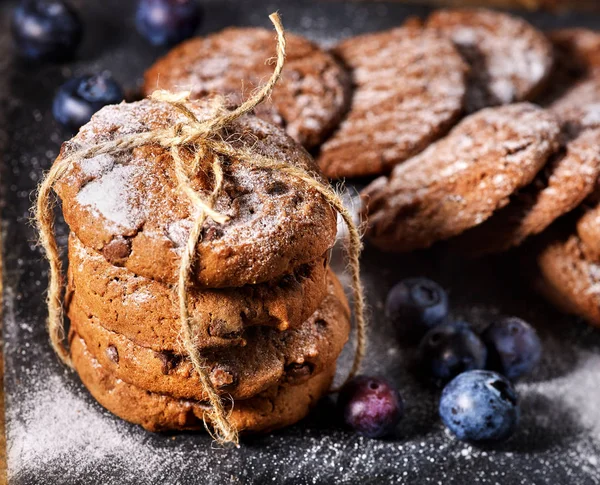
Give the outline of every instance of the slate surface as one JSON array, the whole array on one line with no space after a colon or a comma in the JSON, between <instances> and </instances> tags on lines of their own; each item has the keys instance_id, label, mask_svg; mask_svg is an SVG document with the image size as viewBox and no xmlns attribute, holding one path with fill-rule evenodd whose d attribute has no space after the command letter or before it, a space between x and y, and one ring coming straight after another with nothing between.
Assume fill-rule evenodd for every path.
<instances>
[{"instance_id":1,"label":"slate surface","mask_svg":"<svg viewBox=\"0 0 600 485\"><path fill-rule=\"evenodd\" d=\"M28 66L12 58L6 22L12 1L0 4L0 141L5 299L4 323L9 476L11 484L257 483L321 484L338 483L485 483L592 484L600 482L600 333L569 317L562 316L528 291L516 255L465 263L441 250L402 257L386 255L367 247L363 260L363 273L371 314L370 345L364 372L386 375L398 385L406 401L406 416L393 439L367 440L339 428L332 398L325 399L306 421L277 434L245 440L240 449L215 449L205 434L153 435L113 417L91 399L75 375L62 368L51 353L44 330L46 268L35 246L35 235L28 221L33 191L43 171L48 168L68 134L54 124L50 111L53 92L68 75L108 69L128 88L134 91L144 69L163 51L149 47L132 29L132 1L86 1L77 2L86 22L86 38L77 60L62 66ZM387 290L399 277L422 274L437 278L451 293L454 314L482 325L494 314L515 314L533 322L542 334L546 354L538 372L519 386L523 409L522 427L512 441L496 448L477 448L454 440L444 432L436 413L438 393L420 382L414 370L414 350L401 345L392 327L383 319L382 306ZM279 8L286 27L326 44L350 34L396 26L408 15L424 14L428 9L384 3L362 4L335 2L237 2L216 0L204 3L206 15L200 33L217 30L229 25L268 25L267 14ZM600 26L600 18L589 15L534 14L527 17L543 29L561 25ZM339 366L342 373L348 369L350 351L345 352ZM65 225L59 224L60 240L65 241Z\"/></svg>"}]
</instances>

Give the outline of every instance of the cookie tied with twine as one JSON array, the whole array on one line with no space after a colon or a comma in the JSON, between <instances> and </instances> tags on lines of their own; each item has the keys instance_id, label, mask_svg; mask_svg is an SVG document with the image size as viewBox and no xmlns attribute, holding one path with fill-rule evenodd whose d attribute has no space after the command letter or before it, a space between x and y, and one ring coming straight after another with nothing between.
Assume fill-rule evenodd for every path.
<instances>
[{"instance_id":1,"label":"cookie tied with twine","mask_svg":"<svg viewBox=\"0 0 600 485\"><path fill-rule=\"evenodd\" d=\"M257 93L234 110L228 110L221 99L216 99L213 107L214 115L200 121L190 108L188 93L155 92L149 99L157 103L165 103L183 116L184 121L171 126L141 133L118 135L114 139L83 148L75 147L57 160L39 187L35 215L41 243L50 267L47 303L48 307L47 327L53 349L65 364L72 367L69 351L65 345L63 305L64 281L59 247L54 232L53 188L55 184L75 161L103 154L116 154L146 145L157 145L169 150L179 188L198 211L181 256L176 289L179 303L180 321L183 343L210 404L205 421L209 432L219 444L231 443L237 445L239 440L237 431L228 420L228 413L211 382L205 360L194 343L192 328L188 311L188 289L191 284L193 267L204 224L209 218L217 224L226 224L229 218L214 208L215 202L223 189L224 176L223 159L237 159L256 169L275 171L284 174L321 194L334 210L338 212L348 227L347 251L351 276L357 331L357 346L354 361L348 379L358 372L366 347L366 323L364 315L364 298L359 276L360 234L340 197L315 173L287 162L269 158L245 146L234 146L231 136L226 136L226 130L234 121L247 114L269 97L281 74L284 65L286 45L284 31L278 14L271 14L270 18L277 32L277 61L271 78ZM201 170L208 171L212 174L213 189L208 197L204 197L193 188L191 176ZM201 166L204 160L212 160L209 167Z\"/></svg>"}]
</instances>

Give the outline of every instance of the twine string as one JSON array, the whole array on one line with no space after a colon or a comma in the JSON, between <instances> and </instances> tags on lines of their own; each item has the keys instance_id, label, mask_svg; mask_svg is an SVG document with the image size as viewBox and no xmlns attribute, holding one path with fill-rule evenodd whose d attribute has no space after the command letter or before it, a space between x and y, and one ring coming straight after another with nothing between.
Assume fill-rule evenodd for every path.
<instances>
[{"instance_id":1,"label":"twine string","mask_svg":"<svg viewBox=\"0 0 600 485\"><path fill-rule=\"evenodd\" d=\"M351 275L357 333L355 359L346 381L358 373L366 348L366 323L364 315L364 297L360 281L359 258L361 247L360 235L348 211L332 188L320 180L319 175L287 163L265 157L247 148L235 148L221 137L221 131L269 97L280 76L284 65L286 44L284 30L277 13L269 15L277 33L277 61L271 78L257 93L232 111L226 110L222 101L217 99L213 116L201 122L188 107L189 93L173 93L166 91L156 91L149 99L166 103L185 116L187 122L163 129L121 136L109 141L88 147L68 146L64 154L53 166L39 187L35 215L41 243L50 266L47 303L48 307L47 327L52 346L59 357L67 365L72 367L70 355L65 345L63 305L62 298L64 285L59 249L54 231L53 187L74 161L102 154L119 152L150 144L157 144L169 150L174 162L174 168L180 190L189 198L197 214L181 257L177 287L183 343L210 404L207 414L213 430L207 429L219 444L231 443L237 445L239 440L237 431L230 421L221 399L211 382L208 366L195 345L188 309L188 289L191 283L197 248L205 221L209 218L219 224L227 223L228 217L213 208L223 186L222 157L244 161L254 168L282 172L300 181L322 195L336 212L340 214L348 228L349 238L346 249ZM197 172L202 161L207 159L212 160L213 190L206 201L193 187L190 175ZM193 162L189 162L184 154L184 148L193 154Z\"/></svg>"}]
</instances>

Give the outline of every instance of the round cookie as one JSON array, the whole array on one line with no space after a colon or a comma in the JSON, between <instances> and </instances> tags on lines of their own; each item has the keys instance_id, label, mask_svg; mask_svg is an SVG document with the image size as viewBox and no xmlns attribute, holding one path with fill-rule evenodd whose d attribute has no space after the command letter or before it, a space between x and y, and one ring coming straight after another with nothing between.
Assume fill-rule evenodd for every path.
<instances>
[{"instance_id":1,"label":"round cookie","mask_svg":"<svg viewBox=\"0 0 600 485\"><path fill-rule=\"evenodd\" d=\"M115 155L101 155L74 162L56 184L56 190L61 199L65 220L84 245L101 253L112 264L125 267L136 274L171 284L177 282L180 256L197 213L192 204L178 187L172 159L168 151L156 145L147 145ZM209 218L204 225L201 241L197 244L197 260L193 270L196 285L215 288L254 284L272 280L320 257L335 243L336 215L324 198L316 191L280 172L253 168L247 161L223 160L223 189L215 202L215 209L230 219L219 225ZM144 100L139 102L109 106L99 111L61 151L61 158L77 145L86 146L113 139L119 135L140 133L148 130L170 127L186 120L167 104ZM237 136L232 142L237 148L250 147L256 153L312 171L317 169L310 155L279 129L249 114L233 122L226 131ZM191 177L197 192L207 198L214 187L210 168L213 159L201 160L199 172ZM189 105L199 119L207 119L212 104L202 99Z\"/></svg>"},{"instance_id":2,"label":"round cookie","mask_svg":"<svg viewBox=\"0 0 600 485\"><path fill-rule=\"evenodd\" d=\"M101 366L89 353L82 338L74 337L71 343L71 350L73 363L83 383L97 401L110 412L127 421L140 425L149 431L155 432L171 430L205 430L203 418L209 419L207 412L209 408L205 403L191 400L179 400L169 396L150 392L127 383L117 378ZM291 425L303 418L323 395L327 393L335 373L335 365L333 367L298 386L275 386L250 399L236 401L229 415L229 421L238 431L249 432L265 432Z\"/></svg>"},{"instance_id":3,"label":"round cookie","mask_svg":"<svg viewBox=\"0 0 600 485\"><path fill-rule=\"evenodd\" d=\"M109 264L103 256L86 247L71 233L69 240L69 282L66 298L68 310L74 305L84 309L97 318L106 329L122 334L137 344L154 350L183 353L178 302L174 289L156 281L136 275L125 269ZM200 289L192 286L189 290L189 313L193 326L194 338L200 349L245 344L244 329L253 326L269 326L282 331L299 326L315 312L327 294L327 274L328 256L322 256L315 261L301 265L291 273L270 282L236 288Z\"/></svg>"},{"instance_id":4,"label":"round cookie","mask_svg":"<svg viewBox=\"0 0 600 485\"><path fill-rule=\"evenodd\" d=\"M462 112L465 89L466 65L450 41L429 30L408 26L387 31L350 38L337 46L333 51L351 71L354 92L349 112L332 137L323 144L317 160L322 170L328 177L357 177L388 172L397 164L418 153L435 140L447 132Z\"/></svg>"},{"instance_id":5,"label":"round cookie","mask_svg":"<svg viewBox=\"0 0 600 485\"><path fill-rule=\"evenodd\" d=\"M560 128L555 118L545 110L527 103L485 109L466 118L443 139L437 142L420 154L396 168L389 177L379 177L361 192L368 221L367 235L373 244L384 250L405 251L427 247L438 241L455 236L483 222L498 209L506 205L514 192L531 182L550 156L558 147Z\"/></svg>"},{"instance_id":6,"label":"round cookie","mask_svg":"<svg viewBox=\"0 0 600 485\"><path fill-rule=\"evenodd\" d=\"M495 213L487 220L456 238L455 245L460 251L473 255L479 255L504 251L520 244L529 236L540 233L559 217L578 207L594 189L600 174L600 129L585 131L566 143L566 147L552 157L545 167L538 174L533 182L511 196L510 203Z\"/></svg>"},{"instance_id":7,"label":"round cookie","mask_svg":"<svg viewBox=\"0 0 600 485\"><path fill-rule=\"evenodd\" d=\"M577 222L576 227L577 233L583 242L585 246L588 256L595 261L600 262L600 199L600 184L596 190L595 197L588 202L595 205L586 207L584 212Z\"/></svg>"},{"instance_id":8,"label":"round cookie","mask_svg":"<svg viewBox=\"0 0 600 485\"><path fill-rule=\"evenodd\" d=\"M478 9L460 9L456 10L438 10L427 19L426 26L437 30L450 38L471 66L466 97L466 111L471 113L486 107L533 99L542 89L551 71L553 60L553 53L551 45L544 35L524 20L510 15L490 10Z\"/></svg>"},{"instance_id":9,"label":"round cookie","mask_svg":"<svg viewBox=\"0 0 600 485\"><path fill-rule=\"evenodd\" d=\"M219 393L237 399L247 399L275 385L298 385L334 366L335 362L348 338L350 330L350 312L341 286L332 273L329 284L329 294L315 313L297 329L282 332L264 327L254 327L246 331L247 346L203 352L213 385ZM80 308L71 307L71 332L84 340L90 353L104 369L123 381L146 390L182 399L203 400L207 399L191 363L184 355L167 352L159 352L137 345L122 335L104 329L100 321Z\"/></svg>"},{"instance_id":10,"label":"round cookie","mask_svg":"<svg viewBox=\"0 0 600 485\"><path fill-rule=\"evenodd\" d=\"M198 98L213 94L226 95L232 102L239 104L267 79L272 74L273 66L265 60L275 57L274 33L270 30L258 28L229 28L211 35L192 39L179 45L158 61L145 73L143 91L146 96L158 88L173 91L190 91L192 96ZM349 76L331 55L303 37L287 33L286 62L281 79L273 91L270 100L257 107L255 111L257 116L284 129L291 137L308 148L316 147L326 138L340 121L349 104Z\"/></svg>"},{"instance_id":11,"label":"round cookie","mask_svg":"<svg viewBox=\"0 0 600 485\"><path fill-rule=\"evenodd\" d=\"M547 243L537 256L537 260L541 276L538 287L550 302L558 306L568 313L579 315L593 325L600 326L600 266L587 258L585 245L576 235L572 235L567 238L556 238Z\"/></svg>"}]
</instances>

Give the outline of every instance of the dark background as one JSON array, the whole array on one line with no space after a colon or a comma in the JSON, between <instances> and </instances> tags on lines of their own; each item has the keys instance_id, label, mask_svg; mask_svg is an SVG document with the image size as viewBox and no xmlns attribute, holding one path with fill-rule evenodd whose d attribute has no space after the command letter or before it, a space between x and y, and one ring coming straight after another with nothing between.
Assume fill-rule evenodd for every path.
<instances>
[{"instance_id":1,"label":"dark background","mask_svg":"<svg viewBox=\"0 0 600 485\"><path fill-rule=\"evenodd\" d=\"M61 367L50 349L44 329L46 266L35 246L35 234L29 222L33 190L70 134L57 126L51 117L51 99L58 86L71 75L110 70L134 97L143 72L165 50L153 48L137 35L132 24L133 0L76 1L86 26L84 43L75 61L60 65L30 66L14 58L6 24L12 1L0 3L0 197L3 223L5 380L9 481L14 484L247 483L329 484L334 483L485 483L600 484L600 334L574 318L561 315L528 289L530 258L516 253L475 262L464 261L442 249L404 256L387 255L367 247L363 257L363 274L370 310L370 345L363 372L383 375L396 382L406 402L406 416L394 437L384 440L368 440L340 428L332 398L325 398L309 418L295 426L272 435L245 439L240 449L214 449L208 436L201 434L153 435L108 414L89 396L74 374ZM438 392L421 382L414 367L414 350L403 344L381 312L388 288L401 277L427 274L441 282L450 292L454 314L481 326L496 314L516 315L532 322L541 332L545 349L543 363L533 376L519 385L524 419L518 433L511 441L495 448L479 448L454 440L443 429L437 416ZM425 15L429 8L391 3L227 1L205 1L205 15L199 35L231 25L269 25L267 15L278 8L286 28L327 45L352 34L395 26L409 15ZM539 12L524 15L542 29L571 25L600 27L600 15ZM348 370L351 354L349 347L340 361L340 374ZM61 223L57 229L64 244L66 231Z\"/></svg>"}]
</instances>

